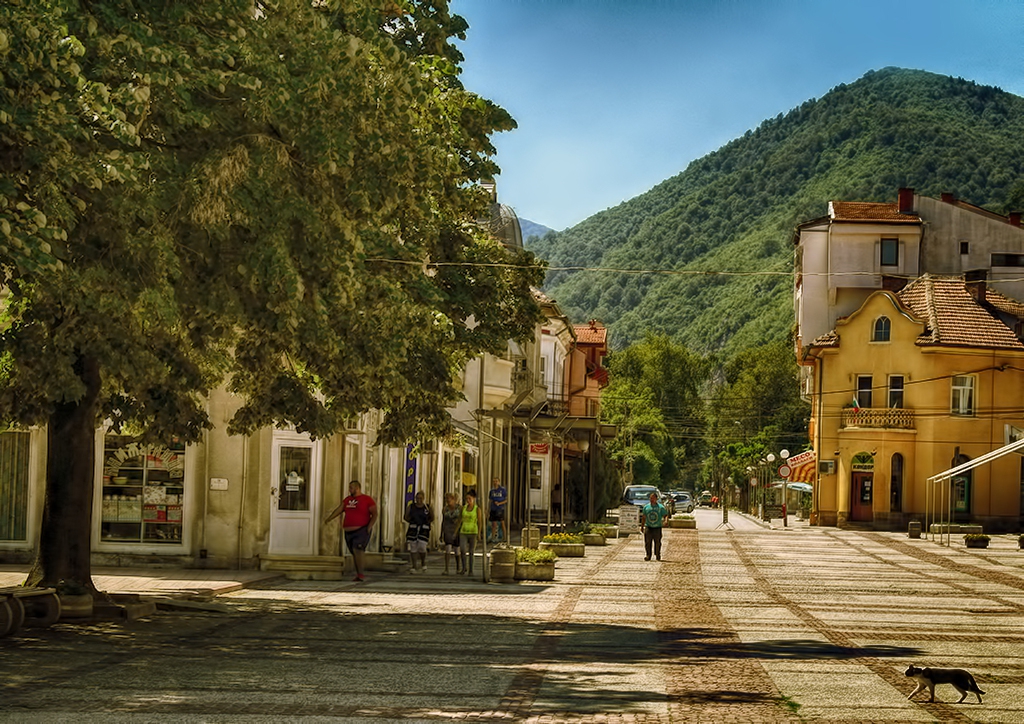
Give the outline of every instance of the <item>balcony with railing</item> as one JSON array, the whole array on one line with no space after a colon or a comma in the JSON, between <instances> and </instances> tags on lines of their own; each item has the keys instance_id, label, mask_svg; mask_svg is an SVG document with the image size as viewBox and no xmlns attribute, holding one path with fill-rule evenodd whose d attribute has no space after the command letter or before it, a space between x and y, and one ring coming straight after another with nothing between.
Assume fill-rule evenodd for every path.
<instances>
[{"instance_id":1,"label":"balcony with railing","mask_svg":"<svg viewBox=\"0 0 1024 724\"><path fill-rule=\"evenodd\" d=\"M915 429L914 414L913 410L904 408L847 408L842 410L842 428L871 428L902 429L911 430Z\"/></svg>"}]
</instances>

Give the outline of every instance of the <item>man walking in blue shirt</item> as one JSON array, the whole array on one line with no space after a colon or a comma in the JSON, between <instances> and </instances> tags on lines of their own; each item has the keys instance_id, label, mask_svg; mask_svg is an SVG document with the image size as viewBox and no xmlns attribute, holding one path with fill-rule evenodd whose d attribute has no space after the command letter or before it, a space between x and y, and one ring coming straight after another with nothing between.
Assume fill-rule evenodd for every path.
<instances>
[{"instance_id":1,"label":"man walking in blue shirt","mask_svg":"<svg viewBox=\"0 0 1024 724\"><path fill-rule=\"evenodd\" d=\"M667 508L658 502L658 493L651 493L649 504L642 506L640 518L640 527L644 534L645 554L645 561L651 561L652 545L654 554L657 560L661 561L662 532L663 522L670 516Z\"/></svg>"}]
</instances>

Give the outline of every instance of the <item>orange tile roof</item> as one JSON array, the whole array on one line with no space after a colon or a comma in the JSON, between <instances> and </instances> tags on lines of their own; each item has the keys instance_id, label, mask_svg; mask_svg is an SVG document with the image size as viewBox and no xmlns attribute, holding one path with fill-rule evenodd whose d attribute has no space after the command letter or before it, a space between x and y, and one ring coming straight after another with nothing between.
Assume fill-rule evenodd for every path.
<instances>
[{"instance_id":1,"label":"orange tile roof","mask_svg":"<svg viewBox=\"0 0 1024 724\"><path fill-rule=\"evenodd\" d=\"M578 343L593 344L605 344L607 340L607 329L603 326L595 326L588 323L583 325L574 325L574 328Z\"/></svg>"},{"instance_id":2,"label":"orange tile roof","mask_svg":"<svg viewBox=\"0 0 1024 724\"><path fill-rule=\"evenodd\" d=\"M918 345L937 345L1024 350L1024 346L1011 329L998 319L971 295L963 278L931 276L926 274L910 283L896 295L903 305L926 324L925 332L916 340ZM988 292L986 296L1004 306L1014 306L1014 302L995 292Z\"/></svg>"},{"instance_id":3,"label":"orange tile roof","mask_svg":"<svg viewBox=\"0 0 1024 724\"><path fill-rule=\"evenodd\" d=\"M921 223L921 218L915 213L906 214L900 213L896 203L832 201L829 206L829 216L834 221L900 223L917 224Z\"/></svg>"}]
</instances>

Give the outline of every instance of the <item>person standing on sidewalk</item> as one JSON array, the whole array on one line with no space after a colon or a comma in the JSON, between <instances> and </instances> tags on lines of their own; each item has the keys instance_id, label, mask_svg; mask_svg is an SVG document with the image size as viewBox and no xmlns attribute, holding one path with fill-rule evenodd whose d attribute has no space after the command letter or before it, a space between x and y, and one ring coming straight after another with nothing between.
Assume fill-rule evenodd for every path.
<instances>
[{"instance_id":1,"label":"person standing on sidewalk","mask_svg":"<svg viewBox=\"0 0 1024 724\"><path fill-rule=\"evenodd\" d=\"M441 536L442 542L445 546L445 562L444 575L449 574L449 557L454 554L457 574L462 574L462 562L460 550L460 533L462 518L462 511L457 501L456 493L447 493L445 497L446 503L442 512L441 527Z\"/></svg>"},{"instance_id":2,"label":"person standing on sidewalk","mask_svg":"<svg viewBox=\"0 0 1024 724\"><path fill-rule=\"evenodd\" d=\"M506 523L507 492L505 487L501 485L499 478L495 476L492 480L491 488L488 492L489 505L490 541L497 542L499 529L502 534L501 541L507 542L508 538Z\"/></svg>"},{"instance_id":3,"label":"person standing on sidewalk","mask_svg":"<svg viewBox=\"0 0 1024 724\"><path fill-rule=\"evenodd\" d=\"M650 561L652 554L652 545L656 560L661 561L662 533L663 521L669 517L668 509L658 501L658 493L651 493L648 504L642 506L640 518L640 526L644 535L645 555L645 561Z\"/></svg>"},{"instance_id":4,"label":"person standing on sidewalk","mask_svg":"<svg viewBox=\"0 0 1024 724\"><path fill-rule=\"evenodd\" d=\"M432 519L432 512L425 502L425 493L420 491L415 494L414 502L410 503L405 515L405 520L408 525L406 540L411 559L413 573L424 573Z\"/></svg>"},{"instance_id":5,"label":"person standing on sidewalk","mask_svg":"<svg viewBox=\"0 0 1024 724\"><path fill-rule=\"evenodd\" d=\"M346 544L352 553L356 571L355 581L360 582L364 581L364 556L366 548L369 543L371 530L377 519L378 515L376 503L372 497L361 493L361 484L357 479L349 482L349 494L324 522L326 524L341 514L341 524Z\"/></svg>"},{"instance_id":6,"label":"person standing on sidewalk","mask_svg":"<svg viewBox=\"0 0 1024 724\"><path fill-rule=\"evenodd\" d=\"M484 523L482 511L476 503L476 497L473 491L466 494L466 502L462 509L460 536L460 556L462 560L462 572L472 575L475 550L476 543L484 531Z\"/></svg>"}]
</instances>

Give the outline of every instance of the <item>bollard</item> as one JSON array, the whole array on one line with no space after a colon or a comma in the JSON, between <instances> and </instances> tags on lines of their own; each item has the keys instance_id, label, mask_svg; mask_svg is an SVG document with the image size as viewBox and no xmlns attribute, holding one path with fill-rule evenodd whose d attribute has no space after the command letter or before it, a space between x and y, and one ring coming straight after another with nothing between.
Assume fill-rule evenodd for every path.
<instances>
[{"instance_id":1,"label":"bollard","mask_svg":"<svg viewBox=\"0 0 1024 724\"><path fill-rule=\"evenodd\" d=\"M912 539L921 539L921 521L910 521L908 528L908 537Z\"/></svg>"}]
</instances>

